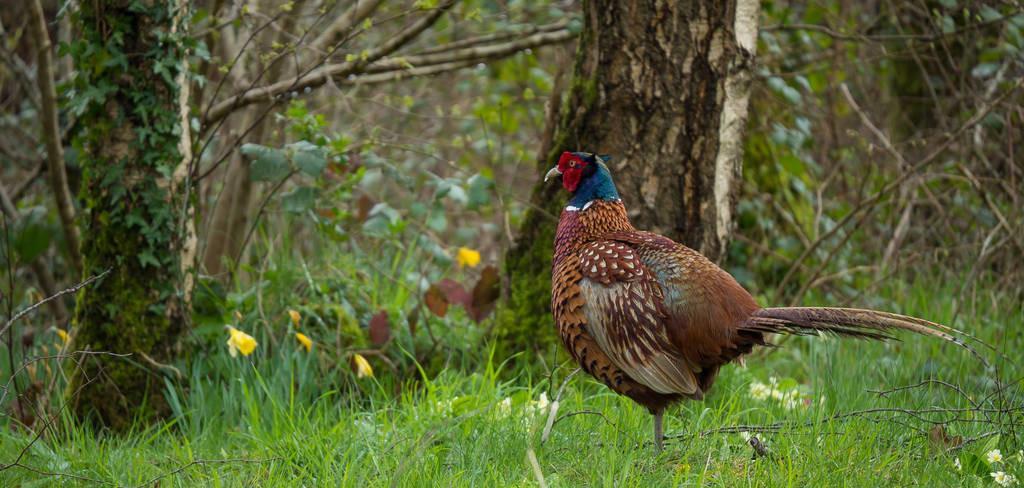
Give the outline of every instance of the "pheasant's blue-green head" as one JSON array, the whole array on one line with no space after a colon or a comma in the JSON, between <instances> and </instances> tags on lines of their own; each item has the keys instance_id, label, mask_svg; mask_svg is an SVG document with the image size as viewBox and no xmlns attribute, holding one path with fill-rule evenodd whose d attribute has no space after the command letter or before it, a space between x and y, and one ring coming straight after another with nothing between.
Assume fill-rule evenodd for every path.
<instances>
[{"instance_id":1,"label":"pheasant's blue-green head","mask_svg":"<svg viewBox=\"0 0 1024 488\"><path fill-rule=\"evenodd\" d=\"M573 195L569 205L578 208L582 208L588 203L597 199L612 200L617 200L619 197L606 162L610 160L610 156L579 152L566 152L562 153L556 166L546 174L545 181L555 176L561 176L563 187Z\"/></svg>"}]
</instances>

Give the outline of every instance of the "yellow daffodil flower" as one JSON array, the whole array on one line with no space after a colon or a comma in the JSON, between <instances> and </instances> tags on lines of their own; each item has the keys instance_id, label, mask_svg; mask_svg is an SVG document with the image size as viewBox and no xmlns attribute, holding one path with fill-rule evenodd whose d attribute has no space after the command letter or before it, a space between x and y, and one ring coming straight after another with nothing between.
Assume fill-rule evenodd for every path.
<instances>
[{"instance_id":1,"label":"yellow daffodil flower","mask_svg":"<svg viewBox=\"0 0 1024 488\"><path fill-rule=\"evenodd\" d=\"M57 334L65 345L69 342L70 339L69 334L65 330L60 328L56 328L56 332Z\"/></svg>"},{"instance_id":2,"label":"yellow daffodil flower","mask_svg":"<svg viewBox=\"0 0 1024 488\"><path fill-rule=\"evenodd\" d=\"M250 355L255 349L258 344L252 336L229 325L230 326L226 326L230 336L228 341L226 342L229 348L229 353L235 358L240 351L244 357Z\"/></svg>"},{"instance_id":3,"label":"yellow daffodil flower","mask_svg":"<svg viewBox=\"0 0 1024 488\"><path fill-rule=\"evenodd\" d=\"M301 319L301 316L299 312L295 310L290 309L289 311L288 309L288 314L291 320L291 321L295 327L298 327Z\"/></svg>"},{"instance_id":4,"label":"yellow daffodil flower","mask_svg":"<svg viewBox=\"0 0 1024 488\"><path fill-rule=\"evenodd\" d=\"M304 346L307 352L311 352L312 342L310 338L304 334L296 332L295 335L296 338L301 345Z\"/></svg>"},{"instance_id":5,"label":"yellow daffodil flower","mask_svg":"<svg viewBox=\"0 0 1024 488\"><path fill-rule=\"evenodd\" d=\"M357 378L372 377L374 376L373 370L366 358L359 354L353 354L352 361L356 372Z\"/></svg>"},{"instance_id":6,"label":"yellow daffodil flower","mask_svg":"<svg viewBox=\"0 0 1024 488\"><path fill-rule=\"evenodd\" d=\"M475 267L479 264L481 257L478 251L465 247L460 247L457 253L456 260L460 267Z\"/></svg>"}]
</instances>

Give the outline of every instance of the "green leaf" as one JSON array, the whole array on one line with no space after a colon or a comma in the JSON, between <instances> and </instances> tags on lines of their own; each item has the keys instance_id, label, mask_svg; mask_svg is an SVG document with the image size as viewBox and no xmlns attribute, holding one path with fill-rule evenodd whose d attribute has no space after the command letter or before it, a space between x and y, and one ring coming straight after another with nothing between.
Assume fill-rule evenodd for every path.
<instances>
[{"instance_id":1,"label":"green leaf","mask_svg":"<svg viewBox=\"0 0 1024 488\"><path fill-rule=\"evenodd\" d=\"M976 78L986 78L992 75L997 71L999 67L999 63L982 63L975 66L971 71L971 75Z\"/></svg>"},{"instance_id":2,"label":"green leaf","mask_svg":"<svg viewBox=\"0 0 1024 488\"><path fill-rule=\"evenodd\" d=\"M307 141L300 141L286 146L292 154L292 160L298 169L311 176L316 177L322 173L327 164L325 153L321 148Z\"/></svg>"},{"instance_id":3,"label":"green leaf","mask_svg":"<svg viewBox=\"0 0 1024 488\"><path fill-rule=\"evenodd\" d=\"M445 214L442 208L436 208L429 216L426 222L427 227L436 232L441 233L447 229L448 222Z\"/></svg>"},{"instance_id":4,"label":"green leaf","mask_svg":"<svg viewBox=\"0 0 1024 488\"><path fill-rule=\"evenodd\" d=\"M23 214L13 237L12 247L20 262L29 262L45 252L49 248L52 238L57 233L46 223L46 209L42 207L34 207Z\"/></svg>"},{"instance_id":5,"label":"green leaf","mask_svg":"<svg viewBox=\"0 0 1024 488\"><path fill-rule=\"evenodd\" d=\"M792 104L799 105L802 103L802 96L798 90L788 85L782 78L776 77L770 77L768 80L768 86L774 91L781 95Z\"/></svg>"},{"instance_id":6,"label":"green leaf","mask_svg":"<svg viewBox=\"0 0 1024 488\"><path fill-rule=\"evenodd\" d=\"M493 185L493 181L489 178L480 174L476 174L468 179L468 207L474 209L489 204L491 200L491 194L490 190Z\"/></svg>"},{"instance_id":7,"label":"green leaf","mask_svg":"<svg viewBox=\"0 0 1024 488\"><path fill-rule=\"evenodd\" d=\"M242 154L253 160L250 170L250 176L253 181L275 181L280 180L287 176L290 171L284 152L278 149L268 147L257 144L244 144L240 149Z\"/></svg>"},{"instance_id":8,"label":"green leaf","mask_svg":"<svg viewBox=\"0 0 1024 488\"><path fill-rule=\"evenodd\" d=\"M990 465L973 452L965 451L959 456L961 461L962 469L964 473L972 474L984 478L988 477L990 472Z\"/></svg>"},{"instance_id":9,"label":"green leaf","mask_svg":"<svg viewBox=\"0 0 1024 488\"><path fill-rule=\"evenodd\" d=\"M301 186L282 196L282 206L285 211L293 213L302 213L312 208L316 200L317 194L317 189L305 186Z\"/></svg>"}]
</instances>

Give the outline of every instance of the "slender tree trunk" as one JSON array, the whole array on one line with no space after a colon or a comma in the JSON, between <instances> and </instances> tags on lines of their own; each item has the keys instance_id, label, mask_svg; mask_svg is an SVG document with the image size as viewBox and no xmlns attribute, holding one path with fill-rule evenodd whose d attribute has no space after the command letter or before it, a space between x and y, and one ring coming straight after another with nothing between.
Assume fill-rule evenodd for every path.
<instances>
[{"instance_id":1,"label":"slender tree trunk","mask_svg":"<svg viewBox=\"0 0 1024 488\"><path fill-rule=\"evenodd\" d=\"M236 270L244 252L245 239L250 223L250 214L254 184L251 180L251 162L236 152L232 155L225 182L225 186L215 207L207 245L203 258L204 268L209 275L226 281L235 274L231 271ZM248 108L238 131L243 133L252 127L251 131L246 138L247 142L264 144L271 118L261 115L269 108L264 105L257 105ZM273 39L275 43L285 44L289 42L288 33L294 31L296 16L288 16L283 20L281 29ZM267 79L277 79L284 71L291 58L286 58L278 61L268 69L266 75ZM365 2L356 6L355 10L376 8L371 2ZM293 9L300 11L304 8L305 0L294 2ZM277 3L270 1L264 6L269 10Z\"/></svg>"},{"instance_id":2,"label":"slender tree trunk","mask_svg":"<svg viewBox=\"0 0 1024 488\"><path fill-rule=\"evenodd\" d=\"M68 254L76 275L81 272L82 267L80 251L80 233L75 221L76 212L69 188L65 166L63 148L58 119L57 97L54 78L54 67L51 53L52 45L47 29L43 8L40 0L36 0L31 4L32 16L31 23L36 40L37 58L37 77L41 99L42 139L45 143L49 178L68 248Z\"/></svg>"},{"instance_id":3,"label":"slender tree trunk","mask_svg":"<svg viewBox=\"0 0 1024 488\"><path fill-rule=\"evenodd\" d=\"M88 101L78 122L83 129L75 138L83 173L82 250L86 276L113 269L106 278L80 292L75 315L74 349L129 354L128 359L91 354L76 371L69 387L70 400L77 415L117 430L129 427L135 421L168 414L162 374L177 355L179 337L187 330L195 244L194 217L187 167L191 146L187 123L187 84L184 46L184 0L140 2L121 0L102 2L83 2L74 16L80 36L71 46L78 72L74 88L103 87L104 95Z\"/></svg>"},{"instance_id":4,"label":"slender tree trunk","mask_svg":"<svg viewBox=\"0 0 1024 488\"><path fill-rule=\"evenodd\" d=\"M579 40L573 80L550 152L538 163L535 174L543 175L563 150L581 150L613 155L610 166L633 223L639 228L661 233L719 260L724 254L732 223L732 212L741 175L742 141L756 41L759 8L757 0L733 0L716 2L643 0L639 1L590 0L583 4L584 29ZM557 218L567 199L557 184L538 182L516 244L507 255L506 267L511 279L510 298L500 319L505 337L515 342L535 338L538 331L551 331L549 308L552 241Z\"/></svg>"}]
</instances>

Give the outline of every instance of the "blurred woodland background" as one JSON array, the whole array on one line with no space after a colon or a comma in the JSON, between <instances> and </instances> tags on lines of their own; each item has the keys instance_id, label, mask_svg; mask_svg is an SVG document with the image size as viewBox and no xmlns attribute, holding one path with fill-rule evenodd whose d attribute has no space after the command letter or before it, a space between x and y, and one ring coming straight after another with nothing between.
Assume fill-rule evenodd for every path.
<instances>
[{"instance_id":1,"label":"blurred woodland background","mask_svg":"<svg viewBox=\"0 0 1024 488\"><path fill-rule=\"evenodd\" d=\"M548 311L551 238L565 194L539 180L563 149L612 153L623 195L640 227L661 231L714 257L762 302L781 306L812 302L900 310L891 283L938 283L932 302L952 309L952 325L973 331L961 316L984 306L1021 309L1024 298L1024 11L1017 0L817 0L806 2L733 0L715 8L698 2L628 7L611 2L493 0L100 2L25 0L0 10L0 153L2 354L1 424L39 435L65 415L115 430L228 405L238 374L259 374L271 387L308 403L333 390L341 402L360 401L361 377L372 373L393 396L442 371L478 372L491 359L540 377L565 362ZM728 36L747 7L756 19L756 54L732 46L721 65L709 60L711 43L688 50L688 62L656 53L662 19L675 19L674 44L718 24ZM745 130L721 130L724 81L735 73L749 97ZM711 195L718 151L735 150L726 197ZM241 373L225 345L227 339L253 365ZM631 82L651 90L626 101L615 98Z\"/></svg>"}]
</instances>

